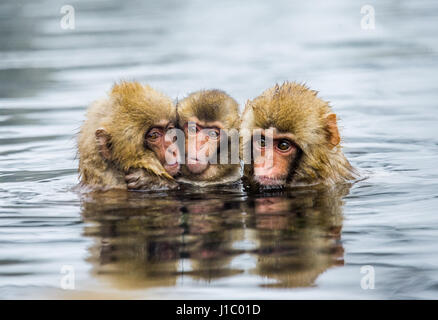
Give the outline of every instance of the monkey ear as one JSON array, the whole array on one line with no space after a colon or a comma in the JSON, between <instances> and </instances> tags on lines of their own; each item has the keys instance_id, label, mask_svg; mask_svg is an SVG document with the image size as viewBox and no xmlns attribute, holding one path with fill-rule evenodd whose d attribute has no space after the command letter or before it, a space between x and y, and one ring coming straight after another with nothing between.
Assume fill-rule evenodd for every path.
<instances>
[{"instance_id":1,"label":"monkey ear","mask_svg":"<svg viewBox=\"0 0 438 320\"><path fill-rule=\"evenodd\" d=\"M100 128L96 130L95 135L97 145L99 153L105 160L109 160L111 157L111 153L110 144L111 136L102 128Z\"/></svg>"},{"instance_id":2,"label":"monkey ear","mask_svg":"<svg viewBox=\"0 0 438 320\"><path fill-rule=\"evenodd\" d=\"M340 138L339 131L337 125L337 123L336 114L329 114L326 119L327 123L327 128L330 134L329 141L330 147L333 148L339 144L341 139Z\"/></svg>"}]
</instances>

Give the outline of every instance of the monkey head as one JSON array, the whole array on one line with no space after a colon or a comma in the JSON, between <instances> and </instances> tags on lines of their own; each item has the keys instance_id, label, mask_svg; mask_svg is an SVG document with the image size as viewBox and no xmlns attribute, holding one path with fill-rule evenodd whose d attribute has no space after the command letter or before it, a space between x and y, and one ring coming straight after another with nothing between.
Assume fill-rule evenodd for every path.
<instances>
[{"instance_id":1,"label":"monkey head","mask_svg":"<svg viewBox=\"0 0 438 320\"><path fill-rule=\"evenodd\" d=\"M317 97L317 92L299 84L286 82L282 86L277 85L267 90L256 98L246 103L240 130L242 156L244 160L244 178L252 184L261 187L283 187L289 185L314 184L321 183L327 184L354 179L354 170L341 151L340 139L336 118L328 103Z\"/></svg>"},{"instance_id":2,"label":"monkey head","mask_svg":"<svg viewBox=\"0 0 438 320\"><path fill-rule=\"evenodd\" d=\"M182 168L182 173L184 178L194 181L199 181L222 182L221 178L232 175L236 172L236 164L231 164L228 157L230 148L228 148L229 141L233 128L237 138L238 129L240 122L238 103L232 98L224 92L219 90L203 90L191 94L179 103L177 107L179 119L179 127L184 130L185 139L186 163ZM222 148L226 145L227 149L226 154L220 155ZM222 163L223 156L227 159L226 164ZM221 157L221 164L218 164L218 157Z\"/></svg>"},{"instance_id":3,"label":"monkey head","mask_svg":"<svg viewBox=\"0 0 438 320\"><path fill-rule=\"evenodd\" d=\"M121 82L113 87L108 99L99 101L92 105L88 111L87 118L81 130L79 137L80 174L82 183L108 186L115 185L123 185L124 173L134 169L140 169L150 176L156 178L155 183L162 181L174 181L173 177L178 173L180 165L179 151L167 133L176 126L176 109L170 99L148 86L144 86L136 82Z\"/></svg>"}]
</instances>

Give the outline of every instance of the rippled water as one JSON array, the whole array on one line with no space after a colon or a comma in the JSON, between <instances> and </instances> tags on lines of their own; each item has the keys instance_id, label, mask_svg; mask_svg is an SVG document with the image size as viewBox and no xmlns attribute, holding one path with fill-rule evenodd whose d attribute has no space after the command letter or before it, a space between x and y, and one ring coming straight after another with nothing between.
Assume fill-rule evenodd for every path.
<instances>
[{"instance_id":1,"label":"rippled water","mask_svg":"<svg viewBox=\"0 0 438 320\"><path fill-rule=\"evenodd\" d=\"M0 2L0 298L87 298L108 297L131 298L370 298L438 298L438 169L438 121L438 3L434 1L380 1L375 3L376 30L360 29L362 1L346 1L328 4L322 1L235 2L175 1L70 1L76 10L76 30L60 29L62 0ZM146 82L175 98L201 88L222 88L237 99L241 105L275 83L285 80L304 81L331 102L342 123L346 155L367 179L334 191L297 189L281 193L254 195L247 194L237 185L225 188L191 189L165 193L113 193L80 195L74 188L77 183L77 162L75 158L75 136L90 102L104 95L114 82L122 78ZM361 289L361 266L374 266L375 290ZM75 290L61 290L62 266L73 266L75 276Z\"/></svg>"}]
</instances>

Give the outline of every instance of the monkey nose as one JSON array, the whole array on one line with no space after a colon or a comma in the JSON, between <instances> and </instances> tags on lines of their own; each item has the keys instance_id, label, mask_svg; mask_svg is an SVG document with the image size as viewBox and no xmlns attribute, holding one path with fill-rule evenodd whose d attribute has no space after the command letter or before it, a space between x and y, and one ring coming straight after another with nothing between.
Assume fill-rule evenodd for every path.
<instances>
[{"instance_id":1,"label":"monkey nose","mask_svg":"<svg viewBox=\"0 0 438 320\"><path fill-rule=\"evenodd\" d=\"M173 163L179 163L180 161L180 154L178 148L174 147L170 147L166 149L166 159L169 159L173 160L169 162Z\"/></svg>"},{"instance_id":2,"label":"monkey nose","mask_svg":"<svg viewBox=\"0 0 438 320\"><path fill-rule=\"evenodd\" d=\"M175 156L179 154L179 152L177 148L169 148L168 151L169 152L173 155Z\"/></svg>"}]
</instances>

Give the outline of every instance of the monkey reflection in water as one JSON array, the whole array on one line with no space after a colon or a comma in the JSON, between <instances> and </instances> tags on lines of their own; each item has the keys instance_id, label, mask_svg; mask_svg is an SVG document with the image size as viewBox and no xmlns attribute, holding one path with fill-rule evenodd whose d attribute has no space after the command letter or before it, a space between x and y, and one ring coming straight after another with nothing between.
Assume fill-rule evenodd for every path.
<instances>
[{"instance_id":1,"label":"monkey reflection in water","mask_svg":"<svg viewBox=\"0 0 438 320\"><path fill-rule=\"evenodd\" d=\"M184 285L184 277L210 283L218 279L243 276L245 271L260 276L254 285L274 287L300 287L313 285L317 277L328 268L343 264L343 251L340 239L342 226L342 198L347 195L350 187L349 181L355 178L355 172L341 151L339 134L335 116L326 102L316 97L316 93L303 86L291 83L286 83L268 90L254 100L248 102L243 115L241 126L242 147L244 154L246 149L267 149L262 138L269 129L273 129L273 156L278 165L270 167L253 159L245 164L244 175L246 185L260 187L245 195L238 186L234 192L228 193L222 188L206 187L201 194L191 194L190 190L169 191L164 194L143 194L124 192L91 195L83 201L83 220L98 222L85 228L85 234L96 238L96 243L90 250L90 262L97 277L109 277L116 286L132 288L142 288ZM205 180L200 170L202 166L195 163L186 174L186 178ZM234 263L241 255L251 255L255 260ZM260 139L252 139L254 130L260 132ZM295 188L297 185L314 185L310 187ZM214 169L207 178L214 177ZM286 186L296 189L282 188Z\"/></svg>"},{"instance_id":2,"label":"monkey reflection in water","mask_svg":"<svg viewBox=\"0 0 438 320\"><path fill-rule=\"evenodd\" d=\"M224 194L221 199L213 189L208 193L179 195L173 192L164 197L134 193L116 193L105 198L100 193L83 201L83 215L85 222L98 222L85 226L85 235L95 238L95 243L89 250L94 275L99 279L104 278L117 288L131 289L189 285L189 279L213 285L215 280L242 276L245 272L260 276L253 286L280 287L299 287L312 286L319 275L333 266L343 265L343 250L341 241L342 217L342 198L349 193L349 184L336 188L315 188L251 195L248 199L243 194ZM242 263L233 263L238 256L249 255L255 259Z\"/></svg>"}]
</instances>

